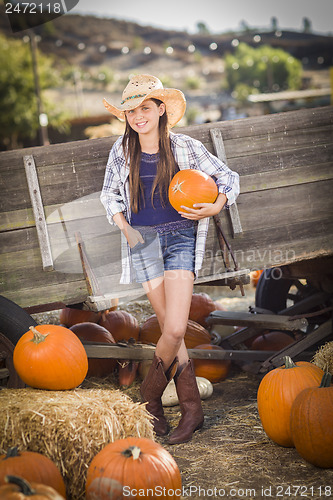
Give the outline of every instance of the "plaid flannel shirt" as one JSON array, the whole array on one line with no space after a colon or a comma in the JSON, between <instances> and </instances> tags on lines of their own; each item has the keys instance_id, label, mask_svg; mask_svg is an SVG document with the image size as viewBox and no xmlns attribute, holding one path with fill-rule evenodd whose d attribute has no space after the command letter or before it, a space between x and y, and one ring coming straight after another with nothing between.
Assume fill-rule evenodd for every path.
<instances>
[{"instance_id":1,"label":"plaid flannel shirt","mask_svg":"<svg viewBox=\"0 0 333 500\"><path fill-rule=\"evenodd\" d=\"M180 170L185 169L196 169L201 170L214 178L220 193L224 193L229 201L225 206L227 208L234 203L239 193L239 177L237 173L231 170L219 159L210 153L201 142L183 134L177 134L170 132L171 147L177 164ZM116 213L122 212L129 223L131 223L130 198L128 177L130 168L125 163L121 135L114 144L109 155L100 199L106 210L106 214L110 224L114 224L113 217ZM209 218L199 219L196 243L195 264L195 272L197 273L202 265L209 222ZM130 248L123 234L121 234L122 273L120 283L131 283L133 279L132 274Z\"/></svg>"}]
</instances>

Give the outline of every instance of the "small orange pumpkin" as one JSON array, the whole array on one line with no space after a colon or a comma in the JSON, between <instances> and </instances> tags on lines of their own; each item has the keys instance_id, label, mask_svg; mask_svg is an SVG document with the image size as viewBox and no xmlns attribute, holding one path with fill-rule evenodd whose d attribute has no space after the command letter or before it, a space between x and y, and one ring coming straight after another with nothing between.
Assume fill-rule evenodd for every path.
<instances>
[{"instance_id":1,"label":"small orange pumpkin","mask_svg":"<svg viewBox=\"0 0 333 500\"><path fill-rule=\"evenodd\" d=\"M52 390L62 390L73 389L82 383L87 373L88 367L88 359L82 343L74 333L67 328L57 325L40 325L33 327L21 337L14 348L13 359L15 369L24 383L34 388Z\"/></svg>"},{"instance_id":2,"label":"small orange pumpkin","mask_svg":"<svg viewBox=\"0 0 333 500\"><path fill-rule=\"evenodd\" d=\"M184 211L181 206L192 208L195 203L214 203L218 195L218 189L216 184L212 177L199 170L191 169L184 169L176 173L172 179L169 186L169 200L174 209L178 211Z\"/></svg>"},{"instance_id":3,"label":"small orange pumpkin","mask_svg":"<svg viewBox=\"0 0 333 500\"><path fill-rule=\"evenodd\" d=\"M101 500L114 500L129 496L131 491L135 490L137 497L156 498L152 491L160 492L166 491L162 498L172 499L181 497L181 477L179 469L175 461L169 452L158 443L146 438L131 437L121 439L107 445L94 457L88 469L86 484L86 500L93 500L97 498Z\"/></svg>"},{"instance_id":4,"label":"small orange pumpkin","mask_svg":"<svg viewBox=\"0 0 333 500\"><path fill-rule=\"evenodd\" d=\"M66 496L66 490L64 481L57 467L54 462L44 455L36 452L26 451L18 451L17 446L9 449L6 455L0 455L0 485L5 485L5 477L8 475L19 476L29 481L38 483L42 483L55 489L61 495Z\"/></svg>"},{"instance_id":5,"label":"small orange pumpkin","mask_svg":"<svg viewBox=\"0 0 333 500\"><path fill-rule=\"evenodd\" d=\"M228 375L231 364L231 360L223 360L203 359L195 358L193 361L194 364L195 374L198 377L203 377L209 380L210 382L215 383L219 382L225 379ZM218 350L223 351L222 347L216 345L206 344L195 346L195 349L214 350Z\"/></svg>"},{"instance_id":6,"label":"small orange pumpkin","mask_svg":"<svg viewBox=\"0 0 333 500\"><path fill-rule=\"evenodd\" d=\"M290 417L291 432L295 447L298 453L308 462L318 467L327 468L333 468L333 386L331 386L331 374L325 373L319 386L304 389L295 399L292 406Z\"/></svg>"},{"instance_id":7,"label":"small orange pumpkin","mask_svg":"<svg viewBox=\"0 0 333 500\"><path fill-rule=\"evenodd\" d=\"M87 310L78 309L69 307L64 307L66 308L61 309L59 315L59 320L61 324L69 328L75 324L86 322L92 322L97 323L101 317L101 312L97 313L93 311Z\"/></svg>"},{"instance_id":8,"label":"small orange pumpkin","mask_svg":"<svg viewBox=\"0 0 333 500\"><path fill-rule=\"evenodd\" d=\"M131 337L138 341L140 329L137 319L133 315L126 311L120 310L116 310L114 311L110 311L102 314L99 324L108 330L112 335L116 342L124 340L129 340Z\"/></svg>"},{"instance_id":9,"label":"small orange pumpkin","mask_svg":"<svg viewBox=\"0 0 333 500\"><path fill-rule=\"evenodd\" d=\"M137 372L138 372L139 362L131 360L125 360L123 361L119 360L118 375L119 386L124 389L130 387L136 378Z\"/></svg>"},{"instance_id":10,"label":"small orange pumpkin","mask_svg":"<svg viewBox=\"0 0 333 500\"><path fill-rule=\"evenodd\" d=\"M279 351L285 347L295 342L295 339L285 332L281 331L269 331L263 334L256 337L252 342L250 347L252 350L275 351Z\"/></svg>"},{"instance_id":11,"label":"small orange pumpkin","mask_svg":"<svg viewBox=\"0 0 333 500\"><path fill-rule=\"evenodd\" d=\"M250 273L250 284L255 288L256 288L261 275L262 275L263 271L264 270L256 270L251 272Z\"/></svg>"},{"instance_id":12,"label":"small orange pumpkin","mask_svg":"<svg viewBox=\"0 0 333 500\"><path fill-rule=\"evenodd\" d=\"M64 496L60 495L56 490L51 487L46 485L33 482L31 483L20 477L12 475L8 475L5 479L6 479L6 484L0 487L0 496L1 500L22 500L26 498L33 498L33 500L65 500Z\"/></svg>"},{"instance_id":13,"label":"small orange pumpkin","mask_svg":"<svg viewBox=\"0 0 333 500\"><path fill-rule=\"evenodd\" d=\"M98 324L89 322L75 324L69 329L74 332L82 342L87 341L108 344L114 344L115 340L109 331L105 328ZM88 371L86 377L106 377L114 371L117 365L117 360L112 358L88 358Z\"/></svg>"},{"instance_id":14,"label":"small orange pumpkin","mask_svg":"<svg viewBox=\"0 0 333 500\"><path fill-rule=\"evenodd\" d=\"M259 416L264 430L270 439L282 446L289 447L294 446L290 425L290 414L292 405L297 395L305 388L316 386L320 383L323 374L322 370L312 363L301 361L295 364L289 356L285 356L285 365L274 369L267 373L263 378L260 383L257 394L257 401Z\"/></svg>"},{"instance_id":15,"label":"small orange pumpkin","mask_svg":"<svg viewBox=\"0 0 333 500\"><path fill-rule=\"evenodd\" d=\"M1 500L22 500L25 498L29 498L33 497L34 500L65 500L65 498L61 495L54 489L44 484L34 483L30 483L21 477L9 475L10 476L6 476L6 483L4 486L0 486L0 496Z\"/></svg>"},{"instance_id":16,"label":"small orange pumpkin","mask_svg":"<svg viewBox=\"0 0 333 500\"><path fill-rule=\"evenodd\" d=\"M217 305L211 298L208 294L201 292L203 293L193 293L192 296L190 309L189 314L189 319L198 323L203 327L207 327L206 319L212 311L215 311L218 307Z\"/></svg>"},{"instance_id":17,"label":"small orange pumpkin","mask_svg":"<svg viewBox=\"0 0 333 500\"><path fill-rule=\"evenodd\" d=\"M209 332L203 327L197 323L189 319L184 339L186 347L189 349L193 348L199 344L205 344L210 343L211 338ZM157 344L158 341L161 335L161 331L156 315L154 314L147 319L141 327L140 336L140 341L143 343L150 343Z\"/></svg>"}]
</instances>

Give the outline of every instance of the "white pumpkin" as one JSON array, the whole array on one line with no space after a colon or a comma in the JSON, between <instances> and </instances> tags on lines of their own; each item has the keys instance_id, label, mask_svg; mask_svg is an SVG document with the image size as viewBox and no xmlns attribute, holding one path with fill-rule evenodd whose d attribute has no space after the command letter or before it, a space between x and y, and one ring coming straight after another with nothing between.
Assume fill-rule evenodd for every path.
<instances>
[{"instance_id":1,"label":"white pumpkin","mask_svg":"<svg viewBox=\"0 0 333 500\"><path fill-rule=\"evenodd\" d=\"M174 380L172 379L167 386L162 396L162 406L174 406L179 404L178 398L177 394ZM212 383L208 380L202 377L196 377L196 379L201 399L206 399L212 395L213 391L213 387Z\"/></svg>"}]
</instances>

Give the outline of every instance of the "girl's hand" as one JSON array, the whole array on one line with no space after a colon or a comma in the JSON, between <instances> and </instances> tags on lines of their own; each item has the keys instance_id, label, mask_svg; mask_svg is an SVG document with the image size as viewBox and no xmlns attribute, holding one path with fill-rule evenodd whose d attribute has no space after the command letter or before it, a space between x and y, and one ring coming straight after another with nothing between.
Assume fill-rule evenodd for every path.
<instances>
[{"instance_id":1,"label":"girl's hand","mask_svg":"<svg viewBox=\"0 0 333 500\"><path fill-rule=\"evenodd\" d=\"M140 232L130 226L128 226L124 232L126 238L130 247L132 248L138 243L144 243L144 240Z\"/></svg>"},{"instance_id":2,"label":"girl's hand","mask_svg":"<svg viewBox=\"0 0 333 500\"><path fill-rule=\"evenodd\" d=\"M193 205L194 208L191 208L183 206L181 207L185 211L179 211L180 215L185 218L193 220L199 220L206 217L210 217L215 215L219 213L227 201L227 197L223 193L219 193L218 197L214 203L198 203Z\"/></svg>"}]
</instances>

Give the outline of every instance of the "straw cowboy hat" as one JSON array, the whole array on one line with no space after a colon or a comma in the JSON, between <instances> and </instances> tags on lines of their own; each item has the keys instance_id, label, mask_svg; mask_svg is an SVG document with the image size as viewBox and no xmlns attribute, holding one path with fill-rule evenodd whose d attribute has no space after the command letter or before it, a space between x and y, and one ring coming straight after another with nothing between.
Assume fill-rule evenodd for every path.
<instances>
[{"instance_id":1,"label":"straw cowboy hat","mask_svg":"<svg viewBox=\"0 0 333 500\"><path fill-rule=\"evenodd\" d=\"M137 107L145 100L155 98L160 100L165 103L169 124L171 127L178 123L185 113L186 103L184 94L179 90L171 88L164 88L160 80L152 75L137 75L131 79L123 91L121 103L119 107L113 106L104 99L103 102L107 110L121 120L125 120L125 111L133 109Z\"/></svg>"}]
</instances>

